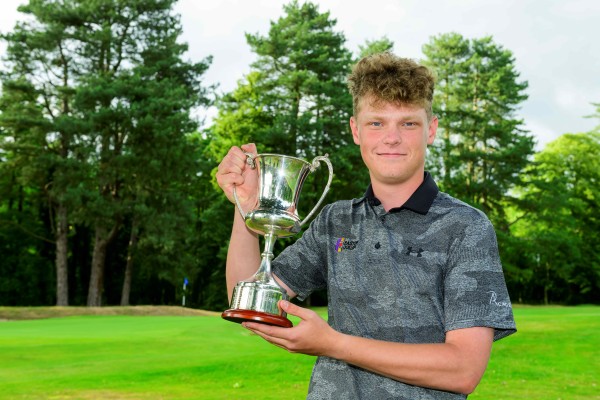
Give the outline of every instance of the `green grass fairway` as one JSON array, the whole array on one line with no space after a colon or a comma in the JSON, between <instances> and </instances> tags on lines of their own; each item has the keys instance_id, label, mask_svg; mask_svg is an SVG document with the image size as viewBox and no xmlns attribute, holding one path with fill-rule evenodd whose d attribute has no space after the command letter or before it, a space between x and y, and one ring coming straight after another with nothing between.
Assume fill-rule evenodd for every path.
<instances>
[{"instance_id":1,"label":"green grass fairway","mask_svg":"<svg viewBox=\"0 0 600 400\"><path fill-rule=\"evenodd\" d=\"M261 340L236 324L221 320L218 316L159 316L91 315L59 318L0 322L0 399L301 399L305 397L314 357L290 354ZM482 382L471 399L600 399L600 353L598 349L600 325L600 307L520 307L515 310L519 332L495 344L490 364Z\"/></svg>"},{"instance_id":2,"label":"green grass fairway","mask_svg":"<svg viewBox=\"0 0 600 400\"><path fill-rule=\"evenodd\" d=\"M516 306L514 310L518 332L494 344L490 363L481 383L469 400L502 400L525 399L554 400L581 400L600 399L600 307L590 306L564 307L522 307Z\"/></svg>"},{"instance_id":3,"label":"green grass fairway","mask_svg":"<svg viewBox=\"0 0 600 400\"><path fill-rule=\"evenodd\" d=\"M9 399L280 399L283 392L290 398L302 398L305 394L308 380L314 358L289 354L264 342L237 324L225 321L219 317L143 316L82 316L52 319L0 322L0 398Z\"/></svg>"}]
</instances>

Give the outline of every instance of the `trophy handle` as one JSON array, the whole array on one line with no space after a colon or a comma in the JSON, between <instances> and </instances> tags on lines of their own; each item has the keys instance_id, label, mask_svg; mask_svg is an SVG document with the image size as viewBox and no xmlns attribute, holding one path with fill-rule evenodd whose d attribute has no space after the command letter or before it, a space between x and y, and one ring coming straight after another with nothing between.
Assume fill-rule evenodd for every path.
<instances>
[{"instance_id":1,"label":"trophy handle","mask_svg":"<svg viewBox=\"0 0 600 400\"><path fill-rule=\"evenodd\" d=\"M299 221L298 227L302 226L306 221L308 221L322 203L328 191L329 191L333 176L333 168L327 153L323 156L318 156L314 158L311 164L310 171L311 173L315 171L319 166L321 161L327 164L329 172L328 180L322 195L316 204L307 216L300 223Z\"/></svg>"},{"instance_id":2,"label":"trophy handle","mask_svg":"<svg viewBox=\"0 0 600 400\"><path fill-rule=\"evenodd\" d=\"M241 215L244 220L246 219L246 214L243 210L239 201L236 190L236 186L234 184L233 191L233 196L237 207ZM246 162L250 167L251 169L255 169L256 165L254 160L255 156L252 153L244 152L247 158Z\"/></svg>"}]
</instances>

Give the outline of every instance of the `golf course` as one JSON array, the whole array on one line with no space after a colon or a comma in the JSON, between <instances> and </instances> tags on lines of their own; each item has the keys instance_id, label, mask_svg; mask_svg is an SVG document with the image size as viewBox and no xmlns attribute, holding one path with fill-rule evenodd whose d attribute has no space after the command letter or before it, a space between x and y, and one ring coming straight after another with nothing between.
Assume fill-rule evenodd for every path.
<instances>
[{"instance_id":1,"label":"golf course","mask_svg":"<svg viewBox=\"0 0 600 400\"><path fill-rule=\"evenodd\" d=\"M32 308L0 307L0 399L303 399L306 393L314 357L289 353L268 344L239 325L222 320L219 314L177 307L105 307L101 308L55 307ZM495 343L489 365L481 383L470 399L600 399L600 306L557 307L514 306L518 333ZM326 309L316 309L323 315Z\"/></svg>"}]
</instances>

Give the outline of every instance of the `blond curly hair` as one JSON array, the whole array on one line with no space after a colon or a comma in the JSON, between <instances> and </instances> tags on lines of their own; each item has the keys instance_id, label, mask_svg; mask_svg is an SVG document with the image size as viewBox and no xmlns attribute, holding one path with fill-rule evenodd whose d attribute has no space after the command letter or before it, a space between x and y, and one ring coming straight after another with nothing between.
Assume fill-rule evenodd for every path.
<instances>
[{"instance_id":1,"label":"blond curly hair","mask_svg":"<svg viewBox=\"0 0 600 400\"><path fill-rule=\"evenodd\" d=\"M429 119L433 117L432 105L435 82L435 76L427 67L420 65L412 59L400 58L389 52L383 52L364 57L354 66L348 78L348 87L353 99L353 110L355 117L358 112L360 100L365 97L372 97L375 105L380 102L388 102L401 105L410 105L424 108Z\"/></svg>"}]
</instances>

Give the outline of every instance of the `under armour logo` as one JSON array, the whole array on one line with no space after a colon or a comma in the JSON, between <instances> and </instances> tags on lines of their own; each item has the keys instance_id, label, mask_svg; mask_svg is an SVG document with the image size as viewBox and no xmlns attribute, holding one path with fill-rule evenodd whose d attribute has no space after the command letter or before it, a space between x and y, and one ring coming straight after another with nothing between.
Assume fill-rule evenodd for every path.
<instances>
[{"instance_id":1,"label":"under armour logo","mask_svg":"<svg viewBox=\"0 0 600 400\"><path fill-rule=\"evenodd\" d=\"M404 254L407 255L416 254L416 257L422 257L422 252L425 251L421 248L420 248L417 250L413 250L413 247L408 247L407 252Z\"/></svg>"}]
</instances>

